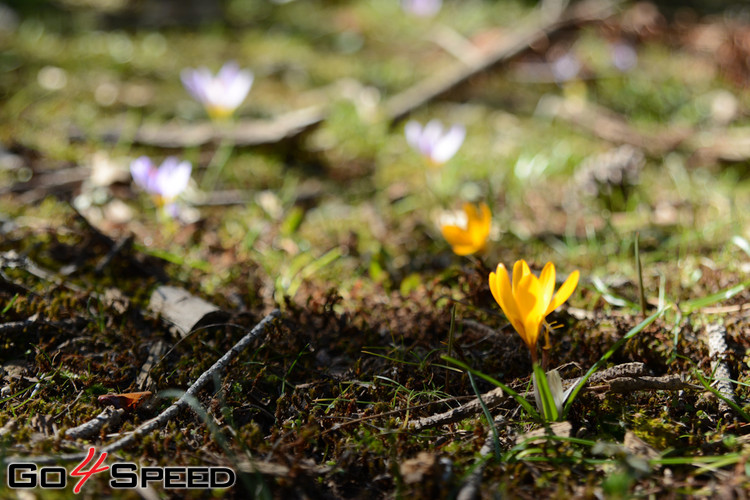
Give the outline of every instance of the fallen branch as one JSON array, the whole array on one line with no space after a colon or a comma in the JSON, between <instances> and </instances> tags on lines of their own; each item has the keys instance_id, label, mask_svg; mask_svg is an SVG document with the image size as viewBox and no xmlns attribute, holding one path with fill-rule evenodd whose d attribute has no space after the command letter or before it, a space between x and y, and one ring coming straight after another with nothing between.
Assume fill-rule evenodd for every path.
<instances>
[{"instance_id":1,"label":"fallen branch","mask_svg":"<svg viewBox=\"0 0 750 500\"><path fill-rule=\"evenodd\" d=\"M218 127L208 122L195 124L179 123L152 125L142 125L136 132L132 141L137 144L169 148L180 148L200 146L213 143L229 142L239 147L275 143L292 138L322 122L326 114L322 107L313 107L295 111L267 120L246 120L237 122L231 127ZM103 135L108 138L117 138L121 134L111 131Z\"/></svg>"},{"instance_id":2,"label":"fallen branch","mask_svg":"<svg viewBox=\"0 0 750 500\"><path fill-rule=\"evenodd\" d=\"M644 150L653 157L661 157L667 153L678 149L692 154L691 163L700 165L711 164L718 161L739 162L750 160L750 128L746 127L719 128L701 132L691 127L674 127L648 132L643 132L631 126L628 118L604 107L588 102L572 101L556 96L546 96L539 104L539 113L563 120L601 139L616 144L628 144Z\"/></svg>"},{"instance_id":3,"label":"fallen branch","mask_svg":"<svg viewBox=\"0 0 750 500\"><path fill-rule=\"evenodd\" d=\"M675 149L692 136L695 131L687 128L672 128L651 133L644 133L631 126L627 118L601 106L586 102L574 101L556 96L548 95L540 101L538 109L542 114L561 119L574 125L606 141L617 144L628 144L644 150L652 156L659 156Z\"/></svg>"},{"instance_id":4,"label":"fallen branch","mask_svg":"<svg viewBox=\"0 0 750 500\"><path fill-rule=\"evenodd\" d=\"M415 420L410 423L410 429L417 430L458 422L481 412L482 408L479 399L477 398L461 406L442 413L437 414ZM502 389L499 387L480 396L489 410L498 406L510 398L503 393Z\"/></svg>"},{"instance_id":5,"label":"fallen branch","mask_svg":"<svg viewBox=\"0 0 750 500\"><path fill-rule=\"evenodd\" d=\"M189 406L189 401L197 396L198 392L213 379L213 377L226 368L228 364L262 334L273 320L279 317L280 312L277 308L263 318L252 330L241 339L194 382L178 400L157 416L145 422L128 435L100 449L100 453L112 453L136 442L157 429L162 428L183 409ZM86 457L86 453L74 453L54 456L30 457L4 457L1 463L6 464L17 461L32 461L38 464L48 464L69 461L80 461Z\"/></svg>"},{"instance_id":6,"label":"fallen branch","mask_svg":"<svg viewBox=\"0 0 750 500\"><path fill-rule=\"evenodd\" d=\"M608 391L620 393L629 393L634 391L649 390L681 390L694 388L698 387L683 381L681 375L667 375L659 377L651 377L647 376L635 377L620 377L607 381Z\"/></svg>"},{"instance_id":7,"label":"fallen branch","mask_svg":"<svg viewBox=\"0 0 750 500\"><path fill-rule=\"evenodd\" d=\"M606 384L596 389L609 390L616 392L629 392L635 390L677 390L696 387L684 383L679 375L669 375L662 377L650 377L645 375L646 371L645 364L638 362L617 365L593 374L588 381L588 385L599 384ZM457 422L477 414L482 411L479 399L474 399L460 407L441 413L415 420L410 423L410 429L419 430ZM482 399L489 409L495 408L510 399L499 387L481 395ZM577 383L581 379L577 378L563 381L563 386L568 387ZM526 397L531 397L533 392L525 392L520 395Z\"/></svg>"},{"instance_id":8,"label":"fallen branch","mask_svg":"<svg viewBox=\"0 0 750 500\"><path fill-rule=\"evenodd\" d=\"M310 461L303 460L295 463L292 467L277 463L254 460L244 460L237 463L238 469L244 473L253 474L258 473L269 476L286 477L301 472L310 475L323 475L332 471L334 467L314 464Z\"/></svg>"},{"instance_id":9,"label":"fallen branch","mask_svg":"<svg viewBox=\"0 0 750 500\"><path fill-rule=\"evenodd\" d=\"M431 76L389 99L385 105L387 118L393 122L398 122L416 109L463 84L476 75L491 69L510 60L535 44L545 40L553 33L569 26L582 23L600 21L612 15L618 2L593 0L578 3L562 12L559 16L544 19L523 30L506 43L501 44L485 54L471 61L458 63Z\"/></svg>"},{"instance_id":10,"label":"fallen branch","mask_svg":"<svg viewBox=\"0 0 750 500\"><path fill-rule=\"evenodd\" d=\"M65 432L65 436L70 439L89 438L93 437L99 434L104 425L108 425L111 427L118 425L122 416L124 413L124 409L116 409L111 405L94 418L76 427L70 428Z\"/></svg>"}]
</instances>

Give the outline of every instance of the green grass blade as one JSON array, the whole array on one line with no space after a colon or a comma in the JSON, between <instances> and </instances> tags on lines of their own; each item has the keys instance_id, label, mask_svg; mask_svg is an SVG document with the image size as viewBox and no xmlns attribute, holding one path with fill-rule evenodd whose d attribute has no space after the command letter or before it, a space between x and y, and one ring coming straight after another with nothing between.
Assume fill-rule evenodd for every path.
<instances>
[{"instance_id":1,"label":"green grass blade","mask_svg":"<svg viewBox=\"0 0 750 500\"><path fill-rule=\"evenodd\" d=\"M544 416L546 421L557 421L559 417L553 394L552 396L546 374L539 364L534 363L533 367L535 387L539 394L542 402Z\"/></svg>"},{"instance_id":2,"label":"green grass blade","mask_svg":"<svg viewBox=\"0 0 750 500\"><path fill-rule=\"evenodd\" d=\"M750 287L750 279L739 284L719 292L697 299L689 300L684 302L679 305L680 309L684 314L688 314L698 309L710 306L728 299L746 290L749 285Z\"/></svg>"},{"instance_id":3,"label":"green grass blade","mask_svg":"<svg viewBox=\"0 0 750 500\"><path fill-rule=\"evenodd\" d=\"M497 460L500 460L501 456L501 449L497 430L494 424L494 420L482 398L481 394L476 385L476 383L472 374L468 372L469 379L473 389L478 399L493 436L493 441L495 449L495 455Z\"/></svg>"},{"instance_id":4,"label":"green grass blade","mask_svg":"<svg viewBox=\"0 0 750 500\"><path fill-rule=\"evenodd\" d=\"M750 416L738 405L732 400L724 395L718 390L710 384L710 383L697 368L694 371L694 372L702 386L707 390L714 394L718 398L723 401L746 420L746 421L750 422Z\"/></svg>"}]
</instances>

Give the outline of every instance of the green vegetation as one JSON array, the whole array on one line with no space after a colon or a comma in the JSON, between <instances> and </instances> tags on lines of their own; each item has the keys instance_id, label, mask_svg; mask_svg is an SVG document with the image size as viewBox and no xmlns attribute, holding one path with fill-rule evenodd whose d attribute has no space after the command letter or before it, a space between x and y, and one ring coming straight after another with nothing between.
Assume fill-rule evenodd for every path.
<instances>
[{"instance_id":1,"label":"green vegetation","mask_svg":"<svg viewBox=\"0 0 750 500\"><path fill-rule=\"evenodd\" d=\"M740 41L750 33L741 16L712 17L698 10L624 3L598 21L573 23L414 108L407 119L465 125L466 137L456 155L433 166L405 140L404 123L388 116L390 99L426 79L482 57L542 19L531 2L449 1L432 19L406 14L397 0L165 2L40 0L8 3L8 20L0 23L0 457L55 456L107 445L162 412L273 308L282 316L164 428L115 453L117 458L146 465L226 465L241 473L236 486L215 496L274 498L454 498L478 472L481 497L607 498L730 495L748 490L748 322L750 242L749 51ZM553 260L560 279L579 269L581 281L570 299L545 318L551 327L549 349L538 347L545 370L558 369L567 387L581 376L559 412L549 399L544 412L534 405L529 352L490 293L489 272L524 258L536 275ZM215 73L229 59L255 74L251 91L229 121L215 124L179 81L182 69L205 66ZM174 219L131 179L129 164L142 155L159 164L170 155L192 163L192 180L179 197L180 219ZM229 316L183 335L150 308L151 293L161 284L176 285L215 305ZM454 256L438 225L445 210L460 210L466 202L490 207L493 225L483 253ZM124 413L120 425L106 426L86 440L65 438L65 431L89 421L103 410L98 396L149 390L159 396ZM323 118L279 138L253 140L293 112L314 109ZM421 420L471 403L479 393L483 400L470 415L431 428ZM623 363L644 363L645 372L617 382L596 375ZM709 325L725 326L723 354L709 349ZM83 489L90 496L115 495L100 474ZM734 394L722 393L716 361L728 365ZM204 497L205 491L168 492L155 485L158 496ZM0 498L13 498L1 467ZM577 70L566 79L559 75L565 57ZM42 498L65 497L73 487L61 492L34 490ZM499 385L514 397L486 396Z\"/></svg>"}]
</instances>

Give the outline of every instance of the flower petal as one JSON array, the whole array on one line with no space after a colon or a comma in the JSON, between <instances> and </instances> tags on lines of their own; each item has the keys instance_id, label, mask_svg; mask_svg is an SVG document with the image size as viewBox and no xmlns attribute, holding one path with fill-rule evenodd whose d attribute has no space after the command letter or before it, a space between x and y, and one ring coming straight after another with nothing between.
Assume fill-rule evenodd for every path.
<instances>
[{"instance_id":1,"label":"flower petal","mask_svg":"<svg viewBox=\"0 0 750 500\"><path fill-rule=\"evenodd\" d=\"M154 166L150 158L142 156L131 162L130 167L131 175L135 183L144 190L149 191L150 179L153 175Z\"/></svg>"},{"instance_id":2,"label":"flower petal","mask_svg":"<svg viewBox=\"0 0 750 500\"><path fill-rule=\"evenodd\" d=\"M432 149L431 158L438 163L443 163L447 161L455 155L464 141L466 132L464 127L461 125L454 125L443 137L439 138Z\"/></svg>"},{"instance_id":3,"label":"flower petal","mask_svg":"<svg viewBox=\"0 0 750 500\"><path fill-rule=\"evenodd\" d=\"M156 193L167 199L171 199L177 196L186 188L189 181L192 168L191 164L186 161L179 162L175 157L168 157L162 164L159 169L156 176Z\"/></svg>"},{"instance_id":4,"label":"flower petal","mask_svg":"<svg viewBox=\"0 0 750 500\"><path fill-rule=\"evenodd\" d=\"M567 300L572 294L577 286L579 279L579 271L575 269L568 277L557 292L545 312L545 316L553 311Z\"/></svg>"},{"instance_id":5,"label":"flower petal","mask_svg":"<svg viewBox=\"0 0 750 500\"><path fill-rule=\"evenodd\" d=\"M530 273L528 265L524 260L519 260L515 262L513 269L513 274L512 278L513 282L513 294L516 295L517 293L518 287L523 277Z\"/></svg>"},{"instance_id":6,"label":"flower petal","mask_svg":"<svg viewBox=\"0 0 750 500\"><path fill-rule=\"evenodd\" d=\"M489 237L492 222L489 208L484 202L480 206L481 214L478 214L475 210L475 218L472 222L470 218L468 225L468 230L474 245L478 247L481 251L485 246Z\"/></svg>"},{"instance_id":7,"label":"flower petal","mask_svg":"<svg viewBox=\"0 0 750 500\"><path fill-rule=\"evenodd\" d=\"M222 98L222 102L226 108L234 110L242 103L251 89L254 77L251 71L239 71L233 80L224 85L226 90Z\"/></svg>"},{"instance_id":8,"label":"flower petal","mask_svg":"<svg viewBox=\"0 0 750 500\"><path fill-rule=\"evenodd\" d=\"M523 277L518 287L518 292L516 296L518 307L522 317L525 331L525 341L530 348L535 347L539 334L539 330L543 319L544 305L541 295L542 289L538 278L532 274L528 274Z\"/></svg>"},{"instance_id":9,"label":"flower petal","mask_svg":"<svg viewBox=\"0 0 750 500\"><path fill-rule=\"evenodd\" d=\"M457 246L472 246L472 241L468 232L462 228L454 225L442 225L440 229L443 236L450 245L455 248ZM458 254L462 256L467 254Z\"/></svg>"},{"instance_id":10,"label":"flower petal","mask_svg":"<svg viewBox=\"0 0 750 500\"><path fill-rule=\"evenodd\" d=\"M556 277L554 264L552 262L548 262L544 267L540 275L540 280L542 291L542 299L545 306L545 310L550 303L554 294L555 278Z\"/></svg>"},{"instance_id":11,"label":"flower petal","mask_svg":"<svg viewBox=\"0 0 750 500\"><path fill-rule=\"evenodd\" d=\"M497 265L496 273L490 273L490 282L491 292L493 289L493 280L494 282L494 290L493 295L506 316L520 334L523 334L516 326L522 324L518 306L512 292L509 277L506 268L502 263Z\"/></svg>"},{"instance_id":12,"label":"flower petal","mask_svg":"<svg viewBox=\"0 0 750 500\"><path fill-rule=\"evenodd\" d=\"M407 122L404 129L407 143L415 149L419 151L420 149L420 138L422 134L422 127L420 123L415 120L411 120Z\"/></svg>"},{"instance_id":13,"label":"flower petal","mask_svg":"<svg viewBox=\"0 0 750 500\"><path fill-rule=\"evenodd\" d=\"M432 157L432 153L443 132L443 125L439 120L433 119L427 123L422 131L419 144L420 144L419 148L422 153L428 156Z\"/></svg>"}]
</instances>

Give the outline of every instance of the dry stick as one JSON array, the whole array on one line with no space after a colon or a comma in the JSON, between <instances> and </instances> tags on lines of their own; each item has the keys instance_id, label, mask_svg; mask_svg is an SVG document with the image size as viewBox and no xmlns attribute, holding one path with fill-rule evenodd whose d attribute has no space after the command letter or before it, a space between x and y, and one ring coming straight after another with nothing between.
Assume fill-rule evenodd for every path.
<instances>
[{"instance_id":1,"label":"dry stick","mask_svg":"<svg viewBox=\"0 0 750 500\"><path fill-rule=\"evenodd\" d=\"M93 419L86 422L76 427L70 428L65 432L65 436L70 439L88 438L93 437L98 434L105 425L114 426L118 424L121 418L124 413L124 409L117 409L112 406L109 406Z\"/></svg>"},{"instance_id":2,"label":"dry stick","mask_svg":"<svg viewBox=\"0 0 750 500\"><path fill-rule=\"evenodd\" d=\"M730 400L735 402L733 385L730 381L730 373L729 368L725 360L725 352L727 351L726 336L726 329L722 323L712 323L706 327L706 331L710 362L713 375L715 380L714 385L720 394ZM724 401L719 399L718 404L719 410L725 417L731 415L732 411L731 407Z\"/></svg>"},{"instance_id":3,"label":"dry stick","mask_svg":"<svg viewBox=\"0 0 750 500\"><path fill-rule=\"evenodd\" d=\"M677 148L695 132L691 129L684 129L674 128L647 134L640 131L631 126L627 118L604 107L589 103L574 102L555 96L546 96L539 106L540 111L553 117L565 120L608 142L629 144L644 150L652 156L662 155Z\"/></svg>"},{"instance_id":4,"label":"dry stick","mask_svg":"<svg viewBox=\"0 0 750 500\"><path fill-rule=\"evenodd\" d=\"M631 362L618 365L593 374L588 381L589 385L615 382L615 387L603 386L604 389L610 389L616 391L644 390L649 389L675 390L693 387L683 382L678 376L651 377L645 376L646 371L645 364L638 362ZM409 428L415 430L419 430L454 423L477 414L482 411L478 398L473 400L457 408L441 413L422 418L411 422ZM500 388L496 388L482 395L482 399L489 409L496 407L508 400L509 396L504 394ZM566 386L577 383L579 379L563 381ZM524 397L531 396L531 392L520 394Z\"/></svg>"},{"instance_id":5,"label":"dry stick","mask_svg":"<svg viewBox=\"0 0 750 500\"><path fill-rule=\"evenodd\" d=\"M275 143L292 138L322 122L326 114L324 107L315 106L286 113L269 120L246 120L238 122L232 127L219 128L210 123L189 124L179 123L160 125L144 125L140 127L133 138L133 142L145 145L174 148L191 147L224 141L230 142L236 146L250 146Z\"/></svg>"},{"instance_id":6,"label":"dry stick","mask_svg":"<svg viewBox=\"0 0 750 500\"><path fill-rule=\"evenodd\" d=\"M607 381L607 389L612 392L625 393L642 390L671 390L698 389L696 385L689 384L683 381L681 375L664 375L666 376L654 377L645 376L639 377L621 377L613 379Z\"/></svg>"},{"instance_id":7,"label":"dry stick","mask_svg":"<svg viewBox=\"0 0 750 500\"><path fill-rule=\"evenodd\" d=\"M631 126L628 118L604 107L589 103L574 102L557 96L547 96L541 101L538 109L543 113L555 118L560 118L608 142L632 145L644 150L654 157L660 157L673 150L680 149L693 154L692 161L696 164L712 164L717 161L740 162L750 159L750 127L722 127L714 130L702 131L689 127L682 127L657 130L650 133L644 133Z\"/></svg>"},{"instance_id":8,"label":"dry stick","mask_svg":"<svg viewBox=\"0 0 750 500\"><path fill-rule=\"evenodd\" d=\"M409 428L415 430L419 430L431 427L457 422L481 412L482 410L481 404L478 398L476 398L466 404L448 411L415 420L410 422ZM488 409L495 408L510 398L503 393L502 389L499 387L482 395L481 397Z\"/></svg>"},{"instance_id":9,"label":"dry stick","mask_svg":"<svg viewBox=\"0 0 750 500\"><path fill-rule=\"evenodd\" d=\"M163 427L183 409L189 405L189 401L195 398L200 390L219 372L225 369L227 365L245 349L258 337L265 332L269 323L280 315L280 311L275 309L265 317L248 333L196 380L178 400L156 417L144 423L126 436L100 449L101 453L110 453L121 449L137 441L146 435L158 429ZM32 457L7 457L3 459L3 464L21 460L32 461L38 464L46 464L67 461L79 461L87 456L83 453L75 453L56 456Z\"/></svg>"},{"instance_id":10,"label":"dry stick","mask_svg":"<svg viewBox=\"0 0 750 500\"><path fill-rule=\"evenodd\" d=\"M489 53L473 61L459 63L418 83L391 98L385 103L387 119L397 122L415 110L432 100L456 88L478 74L510 60L538 42L544 41L554 32L578 23L600 21L612 15L618 2L614 1L595 1L579 2L573 7L564 11L561 16L542 20L542 22L524 30L507 43L501 44Z\"/></svg>"}]
</instances>

